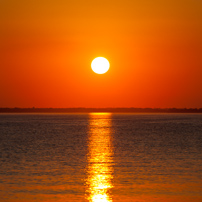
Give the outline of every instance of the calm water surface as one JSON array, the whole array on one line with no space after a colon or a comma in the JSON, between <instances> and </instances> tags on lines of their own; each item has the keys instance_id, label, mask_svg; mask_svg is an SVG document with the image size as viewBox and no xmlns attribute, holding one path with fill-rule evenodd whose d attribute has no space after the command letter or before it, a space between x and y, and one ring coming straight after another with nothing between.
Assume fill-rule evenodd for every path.
<instances>
[{"instance_id":1,"label":"calm water surface","mask_svg":"<svg viewBox=\"0 0 202 202\"><path fill-rule=\"evenodd\" d=\"M0 114L0 202L71 202L75 201L82 202L180 202L202 202L202 114L122 114L100 113L91 113L89 114Z\"/></svg>"}]
</instances>

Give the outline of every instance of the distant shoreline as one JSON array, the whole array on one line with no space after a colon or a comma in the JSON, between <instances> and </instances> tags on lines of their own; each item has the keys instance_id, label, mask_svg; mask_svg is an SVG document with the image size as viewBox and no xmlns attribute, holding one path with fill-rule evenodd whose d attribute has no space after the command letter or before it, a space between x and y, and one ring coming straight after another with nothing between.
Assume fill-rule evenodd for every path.
<instances>
[{"instance_id":1,"label":"distant shoreline","mask_svg":"<svg viewBox=\"0 0 202 202\"><path fill-rule=\"evenodd\" d=\"M202 108L0 108L0 113L83 113L102 112L121 113L202 113Z\"/></svg>"}]
</instances>

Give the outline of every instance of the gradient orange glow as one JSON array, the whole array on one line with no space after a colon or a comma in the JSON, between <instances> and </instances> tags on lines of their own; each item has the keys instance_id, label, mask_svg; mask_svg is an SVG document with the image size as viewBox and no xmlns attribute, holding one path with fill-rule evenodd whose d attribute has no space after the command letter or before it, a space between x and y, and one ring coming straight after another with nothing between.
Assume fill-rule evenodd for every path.
<instances>
[{"instance_id":1,"label":"gradient orange glow","mask_svg":"<svg viewBox=\"0 0 202 202\"><path fill-rule=\"evenodd\" d=\"M202 107L202 76L202 2L198 0L191 0L177 1L173 0L135 1L130 0L124 1L119 0L103 1L82 0L68 1L61 0L57 1L45 1L8 0L10 1L0 1L0 107L188 107ZM110 71L101 77L93 73L91 69L91 60L100 55L105 56L110 62Z\"/></svg>"}]
</instances>

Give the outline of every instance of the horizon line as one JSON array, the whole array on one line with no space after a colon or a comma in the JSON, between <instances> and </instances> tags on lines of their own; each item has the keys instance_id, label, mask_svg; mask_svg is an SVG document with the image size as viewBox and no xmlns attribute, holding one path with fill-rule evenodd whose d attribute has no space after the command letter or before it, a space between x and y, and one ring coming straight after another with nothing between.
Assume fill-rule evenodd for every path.
<instances>
[{"instance_id":1,"label":"horizon line","mask_svg":"<svg viewBox=\"0 0 202 202\"><path fill-rule=\"evenodd\" d=\"M122 113L202 113L202 108L145 108L125 107L106 107L101 108L91 107L92 108L86 107L82 107L62 108L50 108L52 107L46 108L37 108L33 107L31 108L27 108L13 107L15 108L3 107L5 108L0 107L0 113L84 113L99 112L103 112Z\"/></svg>"}]
</instances>

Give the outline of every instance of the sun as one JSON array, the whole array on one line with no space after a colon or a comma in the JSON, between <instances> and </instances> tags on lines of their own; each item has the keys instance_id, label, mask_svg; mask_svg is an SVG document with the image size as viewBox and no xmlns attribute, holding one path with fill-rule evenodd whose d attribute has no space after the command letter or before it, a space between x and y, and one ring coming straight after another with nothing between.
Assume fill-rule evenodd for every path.
<instances>
[{"instance_id":1,"label":"sun","mask_svg":"<svg viewBox=\"0 0 202 202\"><path fill-rule=\"evenodd\" d=\"M96 73L99 74L103 74L107 72L108 71L110 66L109 62L106 58L102 57L97 57L92 61L91 66L92 70Z\"/></svg>"}]
</instances>

